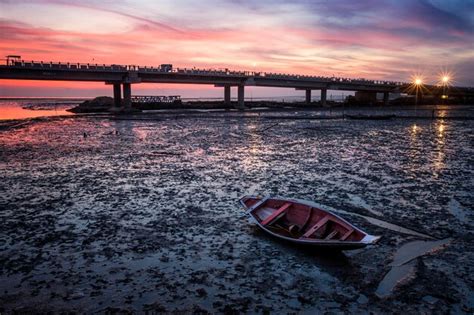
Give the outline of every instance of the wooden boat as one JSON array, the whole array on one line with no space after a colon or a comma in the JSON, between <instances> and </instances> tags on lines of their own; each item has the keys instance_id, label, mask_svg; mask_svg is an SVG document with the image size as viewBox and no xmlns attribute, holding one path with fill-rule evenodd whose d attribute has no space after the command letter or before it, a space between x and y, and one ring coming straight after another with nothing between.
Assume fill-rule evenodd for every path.
<instances>
[{"instance_id":1,"label":"wooden boat","mask_svg":"<svg viewBox=\"0 0 474 315\"><path fill-rule=\"evenodd\" d=\"M248 215L266 232L278 238L304 245L345 250L361 248L377 242L381 237L370 235L351 224L342 218L328 211L319 208L308 202L276 197L267 197L245 196L239 200L245 208Z\"/></svg>"}]
</instances>

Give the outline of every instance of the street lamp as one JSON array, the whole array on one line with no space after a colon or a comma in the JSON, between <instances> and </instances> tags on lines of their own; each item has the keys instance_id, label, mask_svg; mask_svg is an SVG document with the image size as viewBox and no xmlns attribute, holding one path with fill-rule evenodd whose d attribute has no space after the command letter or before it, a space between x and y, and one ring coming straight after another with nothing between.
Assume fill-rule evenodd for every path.
<instances>
[{"instance_id":1,"label":"street lamp","mask_svg":"<svg viewBox=\"0 0 474 315\"><path fill-rule=\"evenodd\" d=\"M415 91L415 116L417 115L417 111L418 97L419 90L423 83L423 82L422 78L418 77L414 79Z\"/></svg>"}]
</instances>

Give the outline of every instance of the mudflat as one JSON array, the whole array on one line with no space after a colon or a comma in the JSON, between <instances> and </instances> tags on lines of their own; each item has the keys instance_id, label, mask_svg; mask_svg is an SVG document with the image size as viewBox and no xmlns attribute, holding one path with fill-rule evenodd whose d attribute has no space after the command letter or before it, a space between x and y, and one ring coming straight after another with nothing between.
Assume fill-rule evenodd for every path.
<instances>
[{"instance_id":1,"label":"mudflat","mask_svg":"<svg viewBox=\"0 0 474 315\"><path fill-rule=\"evenodd\" d=\"M181 115L161 114L117 119L112 116L44 118L20 122L0 130L0 312L40 310L89 312L144 311L192 313L220 312L269 313L363 312L388 313L472 313L474 309L474 194L472 120L411 119L379 121L343 120L295 120L248 113L210 113L203 115ZM268 237L245 217L237 200L244 194L269 194L314 201L334 210L343 210L342 216L371 234L383 236L377 245L360 250L338 253L297 248Z\"/></svg>"}]
</instances>

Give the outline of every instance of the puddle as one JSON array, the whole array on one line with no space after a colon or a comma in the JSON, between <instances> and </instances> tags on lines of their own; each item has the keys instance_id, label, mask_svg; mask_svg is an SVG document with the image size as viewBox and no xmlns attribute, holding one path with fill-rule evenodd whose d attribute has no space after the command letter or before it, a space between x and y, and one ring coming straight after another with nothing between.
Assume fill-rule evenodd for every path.
<instances>
[{"instance_id":1,"label":"puddle","mask_svg":"<svg viewBox=\"0 0 474 315\"><path fill-rule=\"evenodd\" d=\"M378 298L384 298L390 296L395 287L400 284L407 281L415 275L416 269L416 260L409 263L401 266L395 266L388 272L380 283L375 293Z\"/></svg>"},{"instance_id":2,"label":"puddle","mask_svg":"<svg viewBox=\"0 0 474 315\"><path fill-rule=\"evenodd\" d=\"M391 266L400 266L409 262L416 258L437 250L443 246L449 244L453 239L443 239L445 240L433 241L416 241L408 243L400 247L395 254Z\"/></svg>"},{"instance_id":3,"label":"puddle","mask_svg":"<svg viewBox=\"0 0 474 315\"><path fill-rule=\"evenodd\" d=\"M451 242L451 239L443 239L445 240L433 241L416 241L405 244L398 249L391 264L392 268L385 276L379 284L375 294L380 298L389 297L397 285L407 281L415 276L416 268L416 263L415 259L437 250Z\"/></svg>"},{"instance_id":4,"label":"puddle","mask_svg":"<svg viewBox=\"0 0 474 315\"><path fill-rule=\"evenodd\" d=\"M433 239L433 237L428 235L417 232L397 225L384 221L375 218L363 216L361 215L356 215L363 218L369 222L370 223L374 225L394 231L409 235L417 236L430 239Z\"/></svg>"}]
</instances>

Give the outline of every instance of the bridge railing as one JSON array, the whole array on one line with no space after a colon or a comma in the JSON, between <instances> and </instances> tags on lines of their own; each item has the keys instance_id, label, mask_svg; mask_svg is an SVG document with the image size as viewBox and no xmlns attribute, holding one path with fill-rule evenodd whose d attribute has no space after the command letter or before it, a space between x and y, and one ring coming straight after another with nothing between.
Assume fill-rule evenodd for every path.
<instances>
[{"instance_id":1,"label":"bridge railing","mask_svg":"<svg viewBox=\"0 0 474 315\"><path fill-rule=\"evenodd\" d=\"M138 71L139 67L135 65L125 65L109 64L87 63L72 63L52 62L36 61L14 60L9 60L6 66L15 67L27 68L40 69L49 69L72 70L94 70L117 71Z\"/></svg>"},{"instance_id":2,"label":"bridge railing","mask_svg":"<svg viewBox=\"0 0 474 315\"><path fill-rule=\"evenodd\" d=\"M135 71L143 73L170 73L198 75L231 76L260 78L285 80L314 81L331 84L337 83L352 84L358 84L378 86L399 86L409 84L404 82L380 80L372 80L361 78L353 79L355 78L333 77L289 74L279 73L274 73L251 71L235 71L227 69L218 69L178 68L164 67L161 65L156 67L131 65L104 64L92 63L69 63L16 60L7 60L7 66L15 67L39 69L67 70L90 71L101 71L122 72Z\"/></svg>"},{"instance_id":3,"label":"bridge railing","mask_svg":"<svg viewBox=\"0 0 474 315\"><path fill-rule=\"evenodd\" d=\"M181 96L177 95L163 96L143 96L139 95L141 96L132 96L131 99L132 103L172 103L181 100Z\"/></svg>"}]
</instances>

